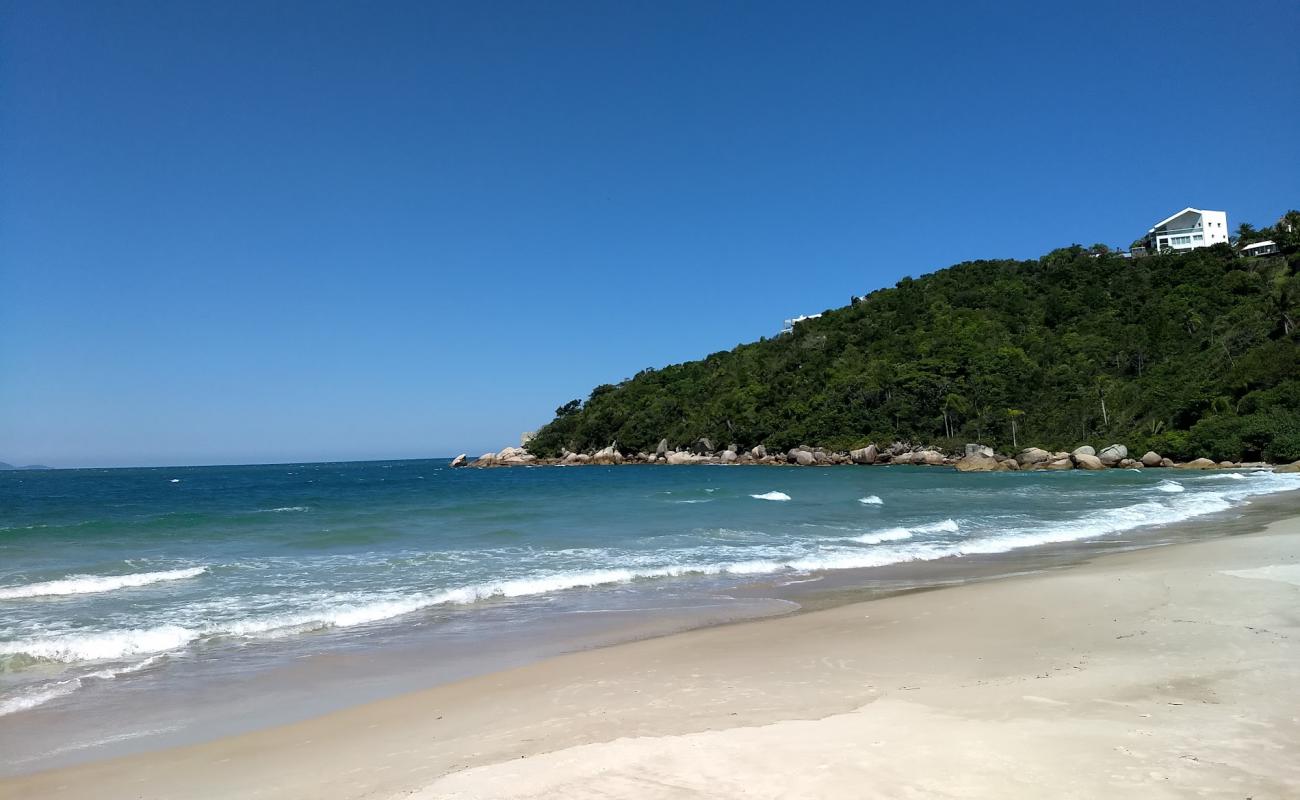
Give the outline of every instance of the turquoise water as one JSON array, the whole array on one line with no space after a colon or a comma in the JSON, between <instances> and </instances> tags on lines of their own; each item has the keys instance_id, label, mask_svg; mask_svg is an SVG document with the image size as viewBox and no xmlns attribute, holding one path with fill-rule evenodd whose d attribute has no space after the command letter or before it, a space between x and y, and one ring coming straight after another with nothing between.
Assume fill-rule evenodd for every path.
<instances>
[{"instance_id":1,"label":"turquoise water","mask_svg":"<svg viewBox=\"0 0 1300 800\"><path fill-rule=\"evenodd\" d=\"M1048 543L1099 540L1230 509L1254 496L1300 487L1300 476L1248 471L1193 473L1170 470L969 474L930 468L611 467L451 470L445 460L260 466L56 471L0 473L0 729L20 719L78 714L116 696L119 710L143 687L157 690L182 675L257 673L305 656L359 651L449 631L472 643L479 631L507 650L511 636L571 615L642 610L725 606L744 583L814 580L835 571L1001 553Z\"/></svg>"}]
</instances>

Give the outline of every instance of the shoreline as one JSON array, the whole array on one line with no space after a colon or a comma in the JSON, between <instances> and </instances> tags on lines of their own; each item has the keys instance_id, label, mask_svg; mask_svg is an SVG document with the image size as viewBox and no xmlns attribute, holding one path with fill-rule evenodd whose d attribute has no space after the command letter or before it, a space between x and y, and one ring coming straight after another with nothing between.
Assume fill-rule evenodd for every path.
<instances>
[{"instance_id":1,"label":"shoreline","mask_svg":"<svg viewBox=\"0 0 1300 800\"><path fill-rule=\"evenodd\" d=\"M74 797L252 796L387 797L418 790L453 774L426 796L515 796L494 781L514 767L495 766L525 757L533 759L528 778L541 794L573 791L546 783L567 769L538 767L546 759L562 759L568 748L589 747L626 768L635 754L682 744L685 736L772 737L771 727L823 719L850 726L863 722L853 715L914 689L886 686L885 675L902 676L911 668L949 682L968 675L933 643L962 641L962 650L979 651L983 641L972 632L997 638L1001 645L976 656L974 663L997 660L1008 675L1042 658L1045 642L1063 650L1058 658L1087 645L1042 627L1025 604L1055 597L1068 584L1095 583L1108 592L1108 578L1137 574L1161 583L1168 566L1217 571L1235 559L1252 568L1294 562L1300 549L1300 517L1295 516L1294 493L1283 493L1271 505L1287 518L1269 523L1263 532L1095 556L1078 565L865 600L849 599L774 617L717 625L568 654L331 713L324 716L204 743L89 763L0 781L0 795ZM1138 580L1112 598L1113 624L1132 624L1158 591ZM1018 622L994 625L978 615L957 623L974 609L991 603ZM1067 602L1054 607L1063 616L1087 617L1091 605ZM1078 633L1106 623L1101 619L1076 620L1065 629ZM1242 516L1257 526L1262 510ZM965 695L950 686L954 701Z\"/></svg>"}]
</instances>

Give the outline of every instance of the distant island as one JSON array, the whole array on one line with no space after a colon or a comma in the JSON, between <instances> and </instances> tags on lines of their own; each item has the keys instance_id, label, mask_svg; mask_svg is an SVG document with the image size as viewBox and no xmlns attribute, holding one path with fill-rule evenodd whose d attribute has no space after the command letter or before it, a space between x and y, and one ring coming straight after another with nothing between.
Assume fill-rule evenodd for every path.
<instances>
[{"instance_id":1,"label":"distant island","mask_svg":"<svg viewBox=\"0 0 1300 800\"><path fill-rule=\"evenodd\" d=\"M539 460L616 448L629 455L697 446L699 442L730 443L741 453L758 446L779 454L803 446L847 453L875 442L908 442L959 454L970 441L1012 454L1028 444L1065 452L1084 442L1123 442L1136 453L1151 451L1179 461L1292 462L1300 458L1300 212L1290 211L1274 226L1258 230L1243 224L1235 244L1219 243L1185 252L1129 257L1100 245L1063 247L1035 260L970 261L852 299L850 305L793 321L788 332L685 363L640 372L617 384L598 385L585 400L568 401L523 447ZM1271 246L1251 249L1248 243L1264 240Z\"/></svg>"},{"instance_id":2,"label":"distant island","mask_svg":"<svg viewBox=\"0 0 1300 800\"><path fill-rule=\"evenodd\" d=\"M48 470L53 468L43 465L36 464L20 466L2 462L0 462L0 471L31 470Z\"/></svg>"}]
</instances>

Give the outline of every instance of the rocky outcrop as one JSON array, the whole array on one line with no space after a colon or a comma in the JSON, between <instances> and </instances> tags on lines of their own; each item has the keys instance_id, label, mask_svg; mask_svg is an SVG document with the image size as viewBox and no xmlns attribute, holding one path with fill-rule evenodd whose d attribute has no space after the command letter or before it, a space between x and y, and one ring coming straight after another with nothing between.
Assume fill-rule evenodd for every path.
<instances>
[{"instance_id":1,"label":"rocky outcrop","mask_svg":"<svg viewBox=\"0 0 1300 800\"><path fill-rule=\"evenodd\" d=\"M945 461L943 454L934 450L921 450L917 451L903 453L893 457L890 463L897 464L906 464L936 466L943 465Z\"/></svg>"},{"instance_id":2,"label":"rocky outcrop","mask_svg":"<svg viewBox=\"0 0 1300 800\"><path fill-rule=\"evenodd\" d=\"M1140 460L1144 467L1153 468L1162 466L1162 460L1161 456L1153 451L1148 451Z\"/></svg>"},{"instance_id":3,"label":"rocky outcrop","mask_svg":"<svg viewBox=\"0 0 1300 800\"><path fill-rule=\"evenodd\" d=\"M1090 456L1097 456L1096 452L1094 448L1088 445L1084 445L1075 449L1071 454L1073 456L1085 455Z\"/></svg>"},{"instance_id":4,"label":"rocky outcrop","mask_svg":"<svg viewBox=\"0 0 1300 800\"><path fill-rule=\"evenodd\" d=\"M803 447L797 447L787 451L787 460L791 463L797 464L801 466L810 466L818 462L816 457L812 451Z\"/></svg>"},{"instance_id":5,"label":"rocky outcrop","mask_svg":"<svg viewBox=\"0 0 1300 800\"><path fill-rule=\"evenodd\" d=\"M1072 456L1075 466L1080 469L1089 470L1102 470L1106 467L1097 456L1092 454L1081 453L1076 450Z\"/></svg>"},{"instance_id":6,"label":"rocky outcrop","mask_svg":"<svg viewBox=\"0 0 1300 800\"><path fill-rule=\"evenodd\" d=\"M453 468L465 467L469 464L466 452L455 457L451 462L450 466Z\"/></svg>"},{"instance_id":7,"label":"rocky outcrop","mask_svg":"<svg viewBox=\"0 0 1300 800\"><path fill-rule=\"evenodd\" d=\"M664 438L659 441L654 454L659 457L664 457L669 450L668 440Z\"/></svg>"},{"instance_id":8,"label":"rocky outcrop","mask_svg":"<svg viewBox=\"0 0 1300 800\"><path fill-rule=\"evenodd\" d=\"M723 463L737 463L739 456L734 450L729 449L722 452L720 459Z\"/></svg>"},{"instance_id":9,"label":"rocky outcrop","mask_svg":"<svg viewBox=\"0 0 1300 800\"><path fill-rule=\"evenodd\" d=\"M1122 460L1128 457L1128 452L1126 446L1119 444L1112 444L1103 449L1098 455L1103 464L1109 467L1115 466Z\"/></svg>"},{"instance_id":10,"label":"rocky outcrop","mask_svg":"<svg viewBox=\"0 0 1300 800\"><path fill-rule=\"evenodd\" d=\"M1069 453L1062 452L1052 453L1049 460L1044 462L1040 462L1034 466L1035 469L1054 470L1068 470L1075 468L1074 462Z\"/></svg>"},{"instance_id":11,"label":"rocky outcrop","mask_svg":"<svg viewBox=\"0 0 1300 800\"><path fill-rule=\"evenodd\" d=\"M1274 472L1281 473L1300 473L1300 460L1285 465L1279 466L1274 469Z\"/></svg>"},{"instance_id":12,"label":"rocky outcrop","mask_svg":"<svg viewBox=\"0 0 1300 800\"><path fill-rule=\"evenodd\" d=\"M762 460L767 456L767 452L765 446L760 444L751 449L750 453L753 458L757 460Z\"/></svg>"},{"instance_id":13,"label":"rocky outcrop","mask_svg":"<svg viewBox=\"0 0 1300 800\"><path fill-rule=\"evenodd\" d=\"M954 467L960 472L982 472L1005 471L1009 468L990 454L977 452L966 455L955 462Z\"/></svg>"},{"instance_id":14,"label":"rocky outcrop","mask_svg":"<svg viewBox=\"0 0 1300 800\"><path fill-rule=\"evenodd\" d=\"M1181 469L1202 470L1219 468L1213 460L1206 458L1199 458L1188 462L1176 465Z\"/></svg>"},{"instance_id":15,"label":"rocky outcrop","mask_svg":"<svg viewBox=\"0 0 1300 800\"><path fill-rule=\"evenodd\" d=\"M878 448L873 444L869 444L868 446L850 451L850 460L856 464L875 464L879 458Z\"/></svg>"},{"instance_id":16,"label":"rocky outcrop","mask_svg":"<svg viewBox=\"0 0 1300 800\"><path fill-rule=\"evenodd\" d=\"M1029 467L1052 460L1052 455L1046 451L1035 447L1028 447L1016 454L1015 458L1018 464L1022 467Z\"/></svg>"},{"instance_id":17,"label":"rocky outcrop","mask_svg":"<svg viewBox=\"0 0 1300 800\"><path fill-rule=\"evenodd\" d=\"M592 454L591 463L603 465L613 465L623 463L624 460L615 443Z\"/></svg>"},{"instance_id":18,"label":"rocky outcrop","mask_svg":"<svg viewBox=\"0 0 1300 800\"><path fill-rule=\"evenodd\" d=\"M993 458L995 454L993 450L987 446L975 443L966 443L964 450L964 456L980 455L989 458Z\"/></svg>"}]
</instances>

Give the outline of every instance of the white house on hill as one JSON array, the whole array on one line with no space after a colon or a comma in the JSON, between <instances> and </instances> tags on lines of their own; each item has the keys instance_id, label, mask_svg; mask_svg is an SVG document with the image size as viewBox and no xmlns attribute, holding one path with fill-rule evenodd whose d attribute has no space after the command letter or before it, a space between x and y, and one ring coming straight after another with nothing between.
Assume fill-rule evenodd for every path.
<instances>
[{"instance_id":1,"label":"white house on hill","mask_svg":"<svg viewBox=\"0 0 1300 800\"><path fill-rule=\"evenodd\" d=\"M1183 251L1230 241L1226 212L1205 210L1188 207L1161 221L1150 229L1147 235L1147 246L1152 252L1169 251Z\"/></svg>"}]
</instances>

